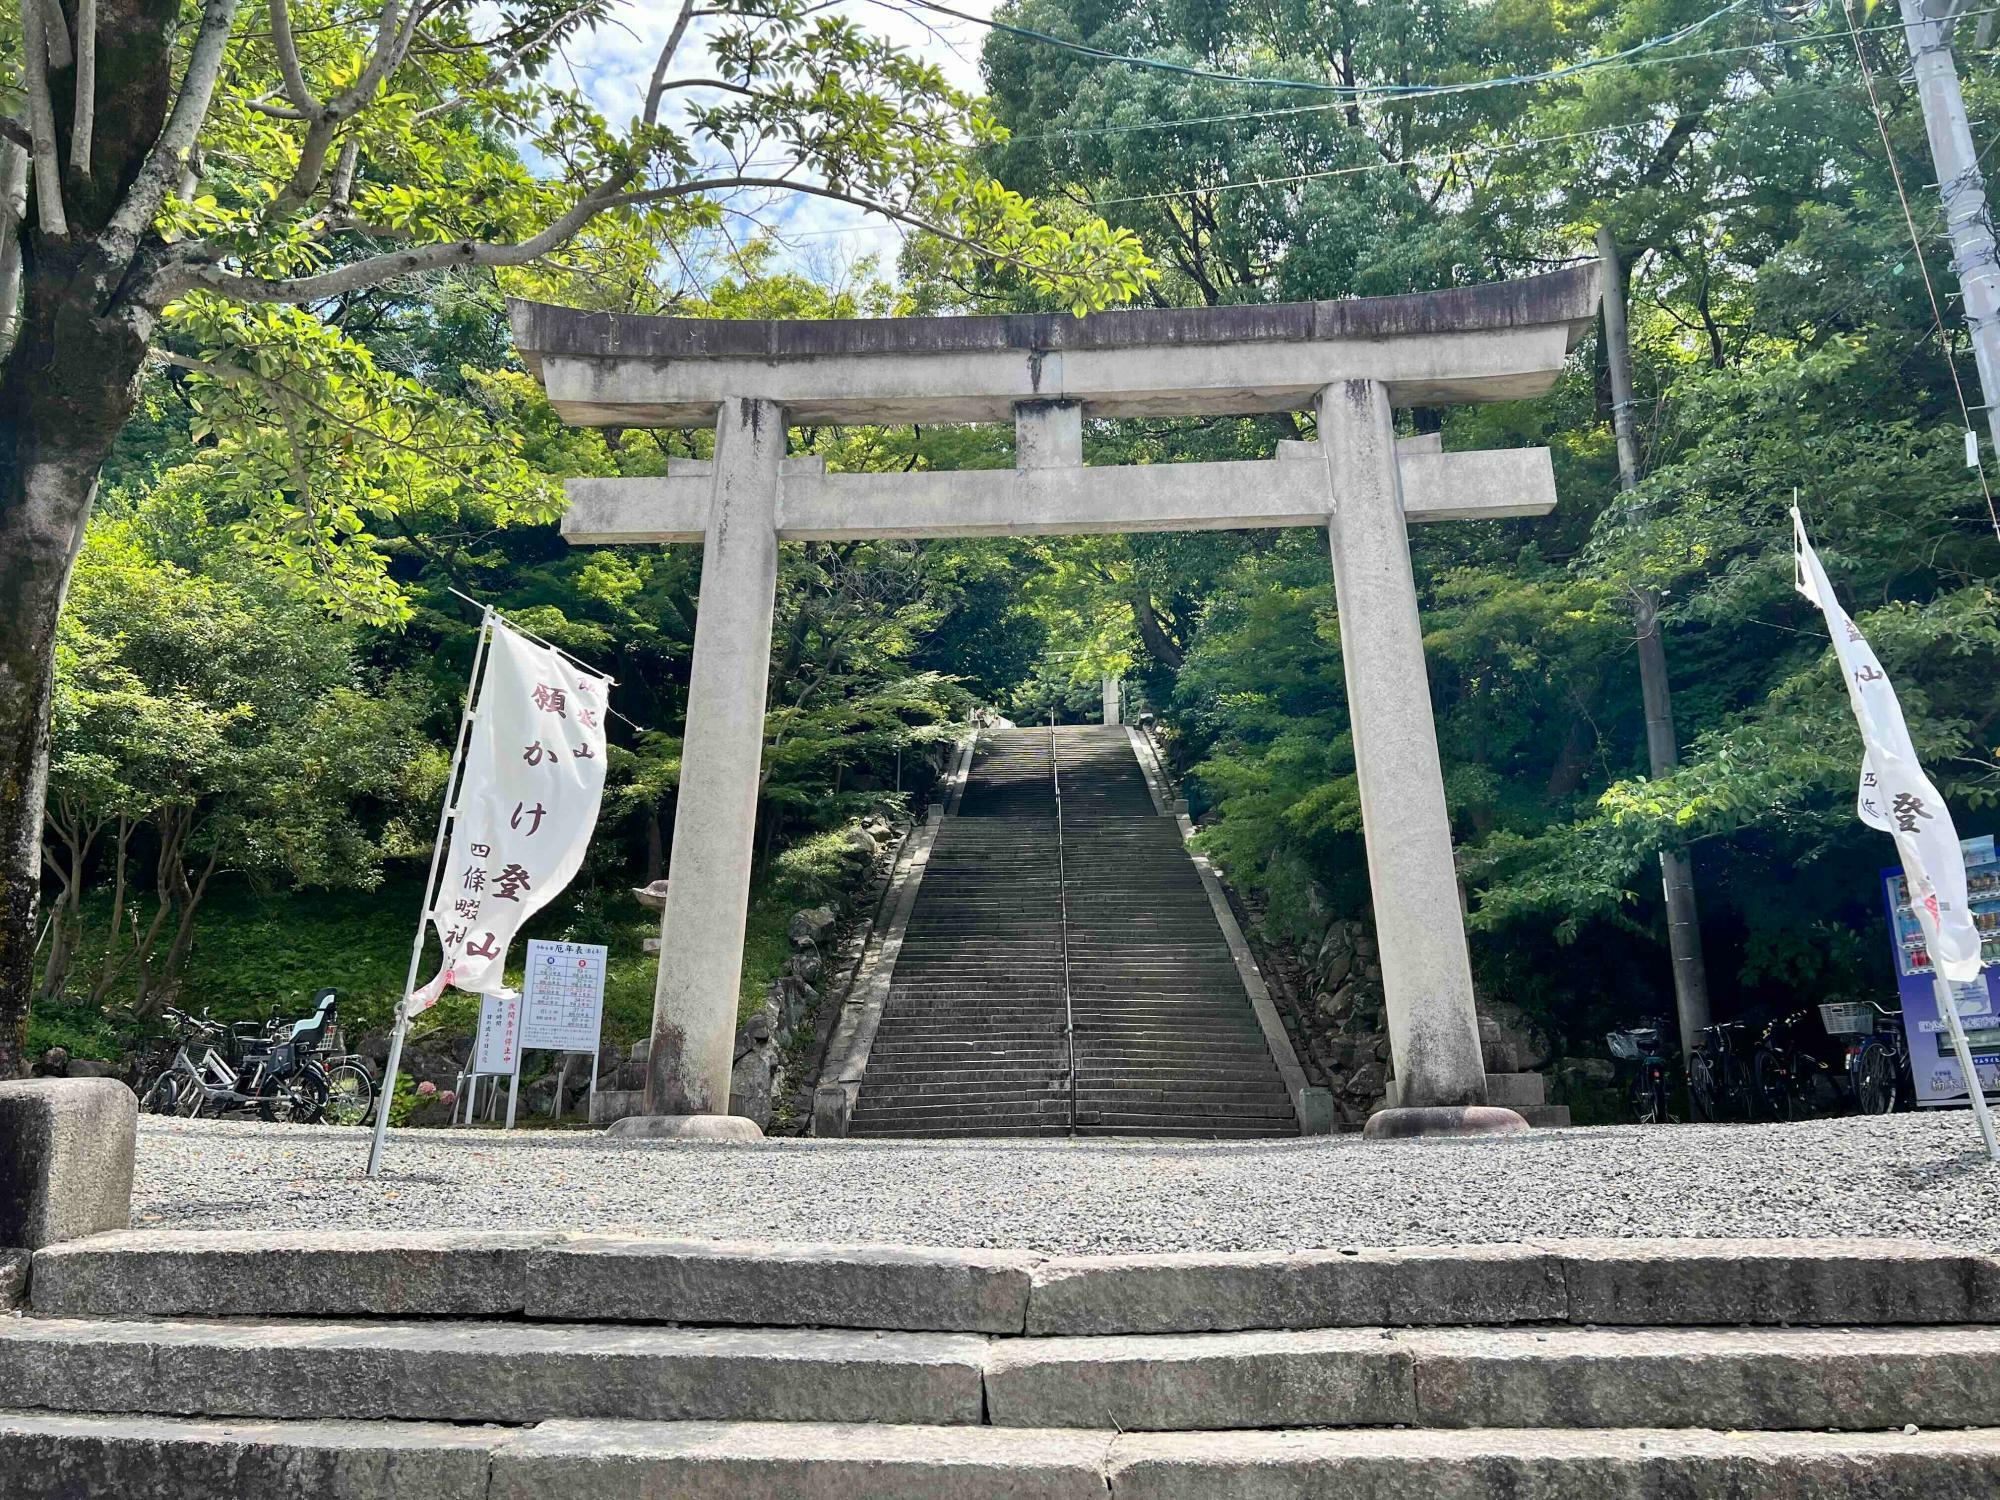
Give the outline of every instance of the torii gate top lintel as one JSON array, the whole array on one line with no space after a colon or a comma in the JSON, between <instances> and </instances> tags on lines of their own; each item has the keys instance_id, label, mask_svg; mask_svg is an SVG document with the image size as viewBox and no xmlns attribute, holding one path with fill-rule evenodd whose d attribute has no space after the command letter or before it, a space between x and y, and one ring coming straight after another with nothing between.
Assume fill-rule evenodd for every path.
<instances>
[{"instance_id":1,"label":"torii gate top lintel","mask_svg":"<svg viewBox=\"0 0 2000 1500\"><path fill-rule=\"evenodd\" d=\"M509 307L516 345L565 420L579 425L713 427L721 401L735 396L773 400L798 424L1005 421L1024 400L1077 401L1092 415L1222 415L1311 408L1325 386L1350 377L1381 381L1396 406L1515 399L1544 392L1596 312L1597 275L1595 263L1541 276L1403 296L1274 304L1114 311L1081 316L1050 314L823 320L724 320L614 315L513 300Z\"/></svg>"}]
</instances>

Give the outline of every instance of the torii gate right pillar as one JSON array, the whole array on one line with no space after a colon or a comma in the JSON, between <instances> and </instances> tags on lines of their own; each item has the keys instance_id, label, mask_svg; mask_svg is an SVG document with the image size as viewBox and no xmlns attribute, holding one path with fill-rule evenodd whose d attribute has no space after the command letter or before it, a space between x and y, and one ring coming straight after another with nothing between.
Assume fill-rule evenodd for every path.
<instances>
[{"instance_id":1,"label":"torii gate right pillar","mask_svg":"<svg viewBox=\"0 0 2000 1500\"><path fill-rule=\"evenodd\" d=\"M1439 1128L1426 1109L1484 1105L1487 1092L1408 537L1393 418L1387 390L1379 381L1348 380L1324 388L1317 403L1319 435L1333 506L1329 527L1343 661L1389 1032L1400 1099L1414 1108L1385 1110L1369 1121L1371 1134L1394 1134L1413 1127Z\"/></svg>"}]
</instances>

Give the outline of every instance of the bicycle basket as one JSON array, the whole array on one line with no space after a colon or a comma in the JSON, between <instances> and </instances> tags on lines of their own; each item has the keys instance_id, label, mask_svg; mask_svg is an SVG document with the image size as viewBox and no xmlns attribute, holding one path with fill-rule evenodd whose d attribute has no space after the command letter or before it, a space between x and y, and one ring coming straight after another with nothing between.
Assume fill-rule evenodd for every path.
<instances>
[{"instance_id":1,"label":"bicycle basket","mask_svg":"<svg viewBox=\"0 0 2000 1500\"><path fill-rule=\"evenodd\" d=\"M1638 1034L1630 1031L1618 1031L1607 1034L1606 1043L1613 1058L1622 1061L1638 1061L1642 1055Z\"/></svg>"},{"instance_id":2,"label":"bicycle basket","mask_svg":"<svg viewBox=\"0 0 2000 1500\"><path fill-rule=\"evenodd\" d=\"M1822 1002L1818 1006L1824 1028L1830 1036L1872 1034L1876 1028L1877 1011L1870 1002Z\"/></svg>"}]
</instances>

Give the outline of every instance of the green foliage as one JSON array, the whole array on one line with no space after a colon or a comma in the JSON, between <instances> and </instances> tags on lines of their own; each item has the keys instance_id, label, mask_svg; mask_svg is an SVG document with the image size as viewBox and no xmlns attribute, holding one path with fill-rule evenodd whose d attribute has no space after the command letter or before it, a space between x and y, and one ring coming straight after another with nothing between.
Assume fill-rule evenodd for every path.
<instances>
[{"instance_id":1,"label":"green foliage","mask_svg":"<svg viewBox=\"0 0 2000 1500\"><path fill-rule=\"evenodd\" d=\"M1672 1005L1655 856L1674 844L1693 850L1713 987L1722 1010L1883 991L1888 981L1874 873L1893 853L1852 817L1859 746L1817 614L1793 593L1787 508L1797 492L1835 579L1896 680L1922 752L1970 835L1986 828L1997 776L1996 530L1960 455L1961 423L1850 43L1833 14L1742 10L1706 26L1667 60L1591 70L1562 84L1349 104L1105 65L1003 34L985 48L996 117L1017 133L987 150L1001 179L1025 191L1086 201L1136 233L1160 265L1166 301L1220 303L1396 292L1481 281L1587 255L1599 222L1614 228L1628 264L1646 482L1619 495L1601 348L1588 340L1551 396L1535 402L1410 414L1453 448L1547 444L1564 501L1543 521L1417 528L1412 538L1438 728L1480 983L1580 1036ZM1340 618L1318 535L1052 541L1027 592L1055 655L1084 673L1126 659L1160 708L1213 857L1263 900L1277 932L1301 940L1370 901L1341 672ZM1004 15L1085 43L1233 72L1387 82L1475 79L1559 65L1670 32L1713 8L1667 0L1597 4L1180 7L1017 0ZM1099 462L1261 456L1305 423L1092 422L1085 442ZM1637 591L1660 592L1683 764L1650 779L1632 644ZM1925 150L1920 114L1899 81L1901 37L1892 28L1864 39L1907 179ZM1975 119L1997 98L1991 55L1959 52ZM1929 190L1916 207L1934 275L1950 258Z\"/></svg>"}]
</instances>

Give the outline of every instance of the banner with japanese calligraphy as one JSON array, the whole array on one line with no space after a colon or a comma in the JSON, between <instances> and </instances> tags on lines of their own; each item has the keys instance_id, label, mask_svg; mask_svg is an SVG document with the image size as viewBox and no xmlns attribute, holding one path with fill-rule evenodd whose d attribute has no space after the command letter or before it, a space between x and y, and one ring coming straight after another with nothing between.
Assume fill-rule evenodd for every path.
<instances>
[{"instance_id":1,"label":"banner with japanese calligraphy","mask_svg":"<svg viewBox=\"0 0 2000 1500\"><path fill-rule=\"evenodd\" d=\"M559 894L581 866L599 809L604 781L607 683L591 676L554 650L526 639L496 619L469 740L444 875L429 915L444 950L439 974L411 997L411 1011L426 1009L450 986L474 993L505 993L505 958L521 923Z\"/></svg>"},{"instance_id":2,"label":"banner with japanese calligraphy","mask_svg":"<svg viewBox=\"0 0 2000 1500\"><path fill-rule=\"evenodd\" d=\"M1856 809L1863 822L1894 837L1908 884L1911 910L1919 922L1934 968L1950 982L1977 980L1982 973L1981 940L1970 911L1962 847L1949 810L1921 767L1896 694L1867 640L1838 602L1796 507L1792 510L1797 571L1794 586L1824 614L1865 748Z\"/></svg>"}]
</instances>

